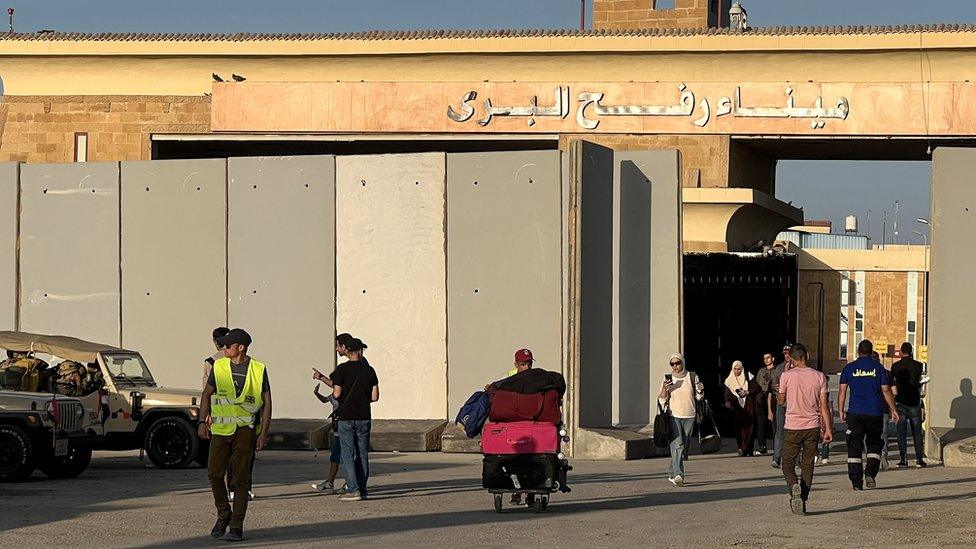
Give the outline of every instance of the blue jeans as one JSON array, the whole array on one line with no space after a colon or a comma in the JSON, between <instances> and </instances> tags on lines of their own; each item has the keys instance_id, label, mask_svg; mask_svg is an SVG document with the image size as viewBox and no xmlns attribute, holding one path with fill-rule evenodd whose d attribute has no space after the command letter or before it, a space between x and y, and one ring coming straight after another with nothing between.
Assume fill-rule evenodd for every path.
<instances>
[{"instance_id":1,"label":"blue jeans","mask_svg":"<svg viewBox=\"0 0 976 549\"><path fill-rule=\"evenodd\" d=\"M896 407L900 415L899 421L897 425L898 439L898 445L901 462L907 462L907 436L910 423L913 438L916 456L916 460L924 460L924 435L922 429L922 421L921 406L909 406L897 403Z\"/></svg>"},{"instance_id":2,"label":"blue jeans","mask_svg":"<svg viewBox=\"0 0 976 549\"><path fill-rule=\"evenodd\" d=\"M690 443L690 439L695 426L696 418L677 418L672 416L671 421L672 438L670 442L670 447L671 463L669 471L669 477L674 478L679 475L684 476L683 459L687 452L686 449Z\"/></svg>"},{"instance_id":3,"label":"blue jeans","mask_svg":"<svg viewBox=\"0 0 976 549\"><path fill-rule=\"evenodd\" d=\"M774 461L781 464L783 442L785 423L786 407L777 404L775 414L776 428L774 438Z\"/></svg>"},{"instance_id":4,"label":"blue jeans","mask_svg":"<svg viewBox=\"0 0 976 549\"><path fill-rule=\"evenodd\" d=\"M348 493L358 492L362 495L366 495L369 472L368 456L370 445L371 420L339 420L339 435L341 446L341 461L340 465L345 479ZM361 467L357 467L358 463L356 458L357 449L360 457Z\"/></svg>"}]
</instances>

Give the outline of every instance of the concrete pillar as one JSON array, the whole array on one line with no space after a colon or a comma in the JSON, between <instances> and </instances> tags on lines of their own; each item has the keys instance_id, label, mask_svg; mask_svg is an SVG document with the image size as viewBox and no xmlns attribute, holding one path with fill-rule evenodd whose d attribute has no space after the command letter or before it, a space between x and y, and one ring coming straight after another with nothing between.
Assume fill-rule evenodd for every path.
<instances>
[{"instance_id":1,"label":"concrete pillar","mask_svg":"<svg viewBox=\"0 0 976 549\"><path fill-rule=\"evenodd\" d=\"M929 373L933 377L928 389L928 442L926 454L938 458L944 445L965 436L976 435L976 398L973 394L972 339L972 316L976 308L976 289L972 286L971 274L976 268L976 257L971 252L973 239L976 233L976 149L958 148L938 148L933 155L931 263L929 322Z\"/></svg>"}]
</instances>

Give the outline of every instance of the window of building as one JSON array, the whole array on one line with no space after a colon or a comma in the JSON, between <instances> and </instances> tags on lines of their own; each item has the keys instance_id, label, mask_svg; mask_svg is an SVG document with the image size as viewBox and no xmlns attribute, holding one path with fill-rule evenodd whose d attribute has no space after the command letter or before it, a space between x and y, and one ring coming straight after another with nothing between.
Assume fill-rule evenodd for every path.
<instances>
[{"instance_id":1,"label":"window of building","mask_svg":"<svg viewBox=\"0 0 976 549\"><path fill-rule=\"evenodd\" d=\"M654 0L654 9L657 10L675 9L676 0Z\"/></svg>"},{"instance_id":2,"label":"window of building","mask_svg":"<svg viewBox=\"0 0 976 549\"><path fill-rule=\"evenodd\" d=\"M860 343L864 337L864 325L865 303L864 299L865 283L865 271L857 271L854 278L855 286L855 342Z\"/></svg>"},{"instance_id":3,"label":"window of building","mask_svg":"<svg viewBox=\"0 0 976 549\"><path fill-rule=\"evenodd\" d=\"M918 306L918 296L919 272L909 272L907 277L906 318L906 340L914 346L916 345Z\"/></svg>"},{"instance_id":4,"label":"window of building","mask_svg":"<svg viewBox=\"0 0 976 549\"><path fill-rule=\"evenodd\" d=\"M74 162L87 162L88 158L88 133L74 133Z\"/></svg>"},{"instance_id":5,"label":"window of building","mask_svg":"<svg viewBox=\"0 0 976 549\"><path fill-rule=\"evenodd\" d=\"M841 290L840 303L839 350L839 358L846 361L848 357L849 335L849 308L851 304L850 293L851 280L849 271L841 272L841 282L840 286Z\"/></svg>"}]
</instances>

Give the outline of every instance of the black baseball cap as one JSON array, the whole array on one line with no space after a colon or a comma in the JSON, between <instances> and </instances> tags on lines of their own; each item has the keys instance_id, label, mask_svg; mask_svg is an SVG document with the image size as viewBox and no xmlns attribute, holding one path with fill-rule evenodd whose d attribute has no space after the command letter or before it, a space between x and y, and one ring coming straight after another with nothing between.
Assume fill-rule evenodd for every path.
<instances>
[{"instance_id":1,"label":"black baseball cap","mask_svg":"<svg viewBox=\"0 0 976 549\"><path fill-rule=\"evenodd\" d=\"M244 330L240 328L233 328L226 335L217 339L217 343L224 346L229 346L233 344L238 344L248 346L251 344L252 340L251 336Z\"/></svg>"}]
</instances>

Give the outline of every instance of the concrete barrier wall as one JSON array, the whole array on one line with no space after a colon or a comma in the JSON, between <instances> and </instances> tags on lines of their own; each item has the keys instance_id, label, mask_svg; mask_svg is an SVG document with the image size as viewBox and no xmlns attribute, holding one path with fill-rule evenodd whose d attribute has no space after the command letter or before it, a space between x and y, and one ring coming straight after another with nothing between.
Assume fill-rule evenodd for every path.
<instances>
[{"instance_id":1,"label":"concrete barrier wall","mask_svg":"<svg viewBox=\"0 0 976 549\"><path fill-rule=\"evenodd\" d=\"M0 330L11 330L16 329L17 277L18 186L18 173L19 165L15 163L0 163Z\"/></svg>"},{"instance_id":2,"label":"concrete barrier wall","mask_svg":"<svg viewBox=\"0 0 976 549\"><path fill-rule=\"evenodd\" d=\"M113 345L120 345L121 320L120 316L119 163L108 163L26 164L21 167L21 252L20 327L22 331L46 334L68 334L82 339Z\"/></svg>"},{"instance_id":3,"label":"concrete barrier wall","mask_svg":"<svg viewBox=\"0 0 976 549\"><path fill-rule=\"evenodd\" d=\"M928 391L928 423L944 436L950 429L976 433L976 396L972 393L976 373L972 366L972 323L970 319L976 307L976 294L970 274L976 266L976 259L970 251L976 230L976 154L975 149L939 147L933 157L932 210L932 236L929 321L929 372L932 378Z\"/></svg>"},{"instance_id":4,"label":"concrete barrier wall","mask_svg":"<svg viewBox=\"0 0 976 549\"><path fill-rule=\"evenodd\" d=\"M614 208L613 175L614 152L610 149L584 141L581 145L582 164L580 187L580 261L579 420L581 427L610 427L613 422L613 372L612 365L613 343L613 303L614 241L613 212Z\"/></svg>"},{"instance_id":5,"label":"concrete barrier wall","mask_svg":"<svg viewBox=\"0 0 976 549\"><path fill-rule=\"evenodd\" d=\"M538 367L561 372L561 242L560 238L561 160L559 151L537 152L448 154L447 172L448 350L449 414L452 418L472 392L482 389L486 383L503 378L512 367L514 350L525 346L533 351Z\"/></svg>"},{"instance_id":6,"label":"concrete barrier wall","mask_svg":"<svg viewBox=\"0 0 976 549\"><path fill-rule=\"evenodd\" d=\"M650 424L656 414L656 399L663 375L669 371L668 357L682 348L682 263L680 173L679 159L676 151L615 152L614 171L618 207L615 248L618 258L615 276L618 293L616 297L614 383L615 422L632 425Z\"/></svg>"},{"instance_id":7,"label":"concrete barrier wall","mask_svg":"<svg viewBox=\"0 0 976 549\"><path fill-rule=\"evenodd\" d=\"M326 417L330 412L312 395L311 366L328 374L336 363L332 349L335 333L335 159L331 156L316 157L234 158L228 161L228 318L229 325L245 327L254 339L251 355L266 363L273 388L275 415L281 417Z\"/></svg>"},{"instance_id":8,"label":"concrete barrier wall","mask_svg":"<svg viewBox=\"0 0 976 549\"><path fill-rule=\"evenodd\" d=\"M165 161L122 162L122 345L138 350L145 356L160 385L194 388L201 387L203 359L212 353L211 330L226 323L227 300L226 293L226 163L223 159Z\"/></svg>"},{"instance_id":9,"label":"concrete barrier wall","mask_svg":"<svg viewBox=\"0 0 976 549\"><path fill-rule=\"evenodd\" d=\"M339 157L336 162L336 212L337 330L358 336L370 346L366 355L378 373L382 399L373 408L374 418L424 419L445 418L447 414L447 387L445 213L445 155L441 153Z\"/></svg>"}]
</instances>

